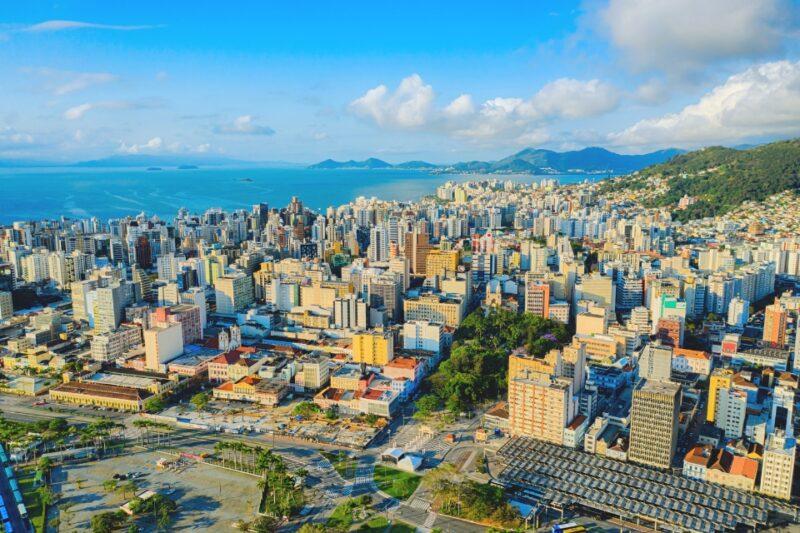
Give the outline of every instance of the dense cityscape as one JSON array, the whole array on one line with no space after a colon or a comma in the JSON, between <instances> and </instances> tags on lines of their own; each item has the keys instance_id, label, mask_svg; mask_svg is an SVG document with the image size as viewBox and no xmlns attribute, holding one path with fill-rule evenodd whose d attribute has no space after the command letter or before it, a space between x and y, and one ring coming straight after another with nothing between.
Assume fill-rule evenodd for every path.
<instances>
[{"instance_id":1,"label":"dense cityscape","mask_svg":"<svg viewBox=\"0 0 800 533\"><path fill-rule=\"evenodd\" d=\"M250 210L190 212L181 208L171 221L152 216L22 221L0 228L0 299L4 465L3 479L15 504L6 506L12 525L50 516L45 509L91 490L122 511L58 511L60 525L111 530L152 511L157 528L195 524L205 500L230 490L237 496L206 512L244 529L345 530L355 523L453 531L537 527L569 517L591 517L613 527L705 531L790 525L800 518L794 505L798 376L793 371L800 344L794 327L800 307L798 221L778 212L780 196L759 209L680 223L671 215L692 202L687 196L671 207L646 207L624 184L639 173L610 181L564 185L546 176L524 184L493 175L443 183L433 194L411 204L363 197L320 213L305 208L299 196L283 207L257 203Z\"/></svg>"},{"instance_id":2,"label":"dense cityscape","mask_svg":"<svg viewBox=\"0 0 800 533\"><path fill-rule=\"evenodd\" d=\"M800 526L800 0L619 0L379 2L106 2L30 0L1 4L0 35L0 533L650 533L791 533Z\"/></svg>"}]
</instances>

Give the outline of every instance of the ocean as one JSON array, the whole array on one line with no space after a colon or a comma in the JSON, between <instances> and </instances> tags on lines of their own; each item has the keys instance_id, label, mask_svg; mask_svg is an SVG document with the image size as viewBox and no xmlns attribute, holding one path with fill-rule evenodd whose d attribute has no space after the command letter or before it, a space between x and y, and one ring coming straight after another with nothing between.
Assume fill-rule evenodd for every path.
<instances>
[{"instance_id":1,"label":"ocean","mask_svg":"<svg viewBox=\"0 0 800 533\"><path fill-rule=\"evenodd\" d=\"M298 168L208 167L194 169L168 169L149 171L143 168L97 168L54 167L50 168L0 168L0 225L23 220L57 219L62 216L73 218L97 217L103 220L137 214L141 212L169 219L183 206L196 214L215 207L230 210L241 208L250 209L254 203L265 202L271 207L281 207L288 204L292 196L298 196L308 208L319 210L346 203L360 196L402 201L416 200L435 191L437 186L447 181L465 181L484 178L494 178L530 183L551 176L566 184L601 177L575 174L561 176L432 174L426 171L390 169L382 170L317 170Z\"/></svg>"}]
</instances>

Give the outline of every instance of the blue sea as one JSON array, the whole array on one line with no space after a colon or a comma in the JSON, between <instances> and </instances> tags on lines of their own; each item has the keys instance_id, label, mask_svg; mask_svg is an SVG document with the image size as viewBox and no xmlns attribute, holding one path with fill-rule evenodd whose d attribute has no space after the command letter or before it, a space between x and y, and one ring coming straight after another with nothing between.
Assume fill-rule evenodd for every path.
<instances>
[{"instance_id":1,"label":"blue sea","mask_svg":"<svg viewBox=\"0 0 800 533\"><path fill-rule=\"evenodd\" d=\"M403 201L415 200L434 192L437 186L449 180L458 181L491 178L529 183L542 180L545 176L517 175L495 175L489 176L432 174L426 171L402 170L317 170L298 168L208 167L194 169L167 169L152 171L141 168L96 168L51 167L47 168L0 168L0 225L22 220L54 219L64 216L72 218L98 217L102 220L136 214L141 212L169 219L182 207L198 213L213 207L229 210L241 208L250 209L254 203L265 202L274 208L287 205L292 196L298 196L307 207L318 210L346 203L360 196ZM565 184L601 177L573 174L553 177Z\"/></svg>"}]
</instances>

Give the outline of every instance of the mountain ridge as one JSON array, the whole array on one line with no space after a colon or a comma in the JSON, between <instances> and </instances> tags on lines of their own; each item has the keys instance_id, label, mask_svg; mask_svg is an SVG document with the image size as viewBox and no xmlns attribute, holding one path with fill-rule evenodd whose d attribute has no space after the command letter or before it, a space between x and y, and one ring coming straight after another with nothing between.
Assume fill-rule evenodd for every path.
<instances>
[{"instance_id":1,"label":"mountain ridge","mask_svg":"<svg viewBox=\"0 0 800 533\"><path fill-rule=\"evenodd\" d=\"M663 162L683 152L676 149L666 149L639 155L620 154L598 147L589 147L580 150L561 152L536 148L527 148L496 161L470 161L451 164L435 164L424 161L411 161L394 164L375 158L371 158L361 161L352 160L339 162L329 158L306 168L323 170L338 169L401 169L434 170L471 173L508 173L521 172L537 174L586 173L629 173L650 165Z\"/></svg>"}]
</instances>

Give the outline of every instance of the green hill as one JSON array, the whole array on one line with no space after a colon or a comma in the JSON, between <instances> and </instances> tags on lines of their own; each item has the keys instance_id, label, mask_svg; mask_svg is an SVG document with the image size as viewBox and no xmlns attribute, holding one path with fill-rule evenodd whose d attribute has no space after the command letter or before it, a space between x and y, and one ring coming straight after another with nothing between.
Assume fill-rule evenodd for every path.
<instances>
[{"instance_id":1,"label":"green hill","mask_svg":"<svg viewBox=\"0 0 800 533\"><path fill-rule=\"evenodd\" d=\"M744 150L720 147L711 147L678 155L666 162L645 168L637 174L616 180L606 186L605 190L648 190L648 178L663 178L668 190L645 197L645 204L653 206L675 206L684 195L697 198L697 202L686 209L673 212L679 220L687 220L723 214L747 201L761 201L774 194L791 189L800 189L800 138L762 145Z\"/></svg>"}]
</instances>

